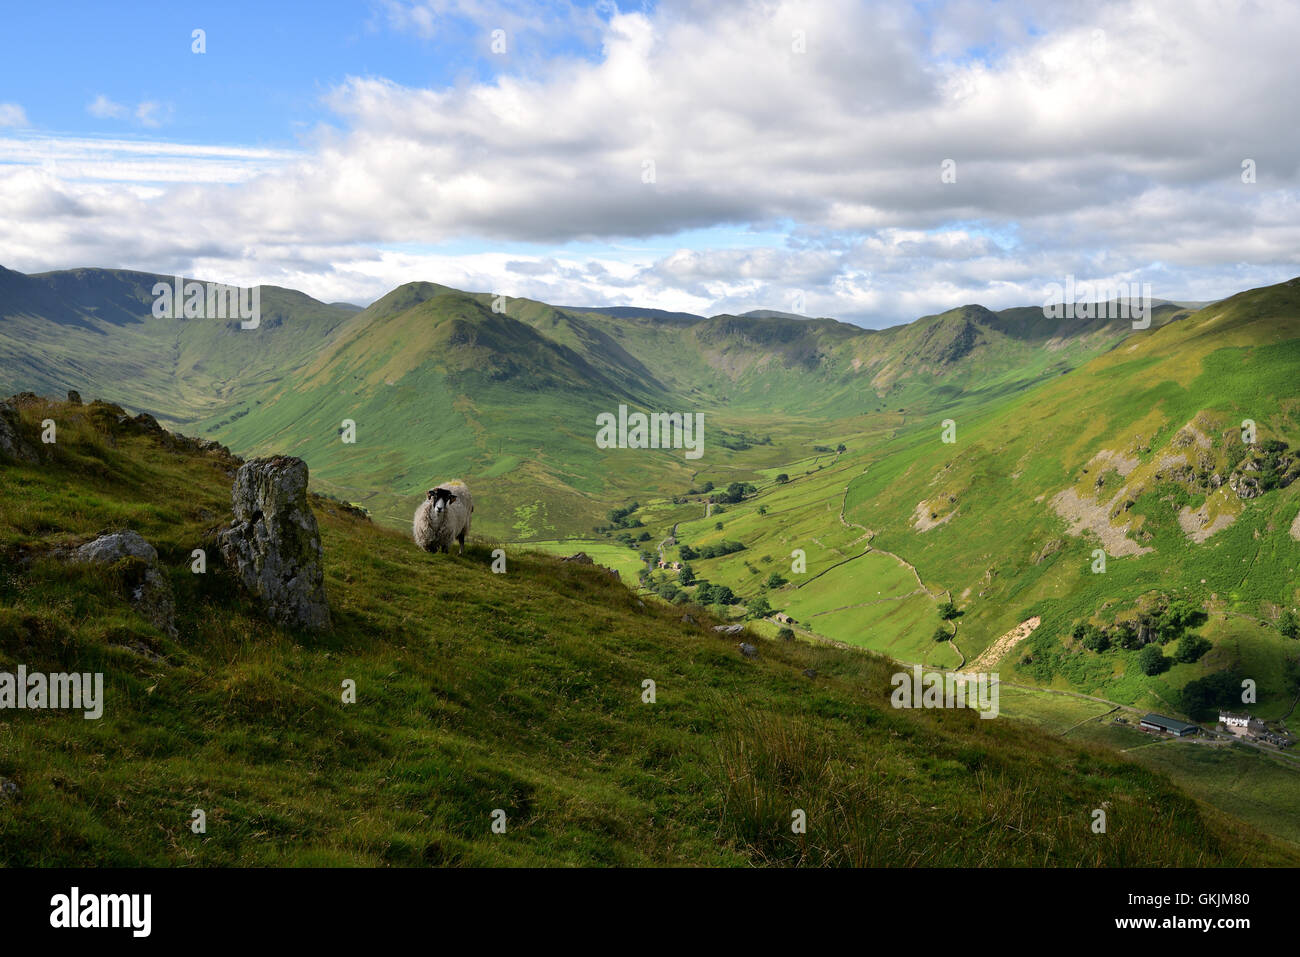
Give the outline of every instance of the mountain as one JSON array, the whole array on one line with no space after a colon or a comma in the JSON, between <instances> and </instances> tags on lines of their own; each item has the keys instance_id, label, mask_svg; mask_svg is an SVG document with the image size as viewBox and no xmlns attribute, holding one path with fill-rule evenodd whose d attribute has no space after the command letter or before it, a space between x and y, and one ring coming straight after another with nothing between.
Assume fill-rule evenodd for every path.
<instances>
[{"instance_id":1,"label":"mountain","mask_svg":"<svg viewBox=\"0 0 1300 957\"><path fill-rule=\"evenodd\" d=\"M256 330L218 319L156 319L151 288L172 278L130 271L81 269L27 276L7 270L0 274L0 389L57 392L71 388L133 407L246 452L288 450L307 459L324 489L367 506L383 522L405 524L421 491L442 475L487 480L483 530L506 540L545 539L587 534L610 505L673 487L688 488L697 469L679 453L607 453L594 447L595 416L620 408L706 414L717 466L744 476L802 453L810 424L868 414L895 402L935 408L993 378L1000 394L1025 387L1104 350L1123 337L1123 324L1098 322L1029 332L1030 320L974 307L885 331L773 313L711 317L614 306L605 312L557 307L523 298L505 301L428 282L406 283L364 309L320 302L292 290L261 286L262 322ZM356 443L344 443L345 420L355 423Z\"/></svg>"},{"instance_id":2,"label":"mountain","mask_svg":"<svg viewBox=\"0 0 1300 957\"><path fill-rule=\"evenodd\" d=\"M898 709L889 705L896 664L883 657L818 645L719 635L709 612L644 602L601 569L509 549L506 573L493 574L490 546L475 543L464 557L431 555L331 500L315 497L333 631L315 636L269 624L216 561L194 574L191 551L229 521L232 459L220 450L203 451L133 421L115 407L24 399L17 428L32 445L46 417L60 422L59 437L36 464L0 464L0 671L104 673L103 716L93 722L67 711L8 719L0 773L22 799L0 803L0 863L6 866L857 865L1255 866L1297 864L1300 851L1193 798L1163 775L1019 720L987 721L966 709ZM159 550L159 572L175 592L175 635L145 620L132 605L133 559L108 566L68 563L60 551L109 529L135 529ZM491 339L496 323L458 299L437 310L443 326L458 314ZM375 311L369 321L391 322L434 297ZM1091 833L1092 808L1110 814L1105 840ZM791 807L806 811L807 835L792 832ZM189 829L195 807L205 813L205 834ZM356 703L343 703L340 688L355 681ZM647 677L658 683L654 703L645 700ZM754 644L756 657L741 656L737 640Z\"/></svg>"}]
</instances>

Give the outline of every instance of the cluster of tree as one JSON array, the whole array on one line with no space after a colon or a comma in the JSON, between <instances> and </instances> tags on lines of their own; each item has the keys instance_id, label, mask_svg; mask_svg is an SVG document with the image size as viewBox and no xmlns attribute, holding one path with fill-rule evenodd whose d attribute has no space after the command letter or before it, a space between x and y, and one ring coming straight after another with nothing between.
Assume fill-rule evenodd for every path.
<instances>
[{"instance_id":1,"label":"cluster of tree","mask_svg":"<svg viewBox=\"0 0 1300 957\"><path fill-rule=\"evenodd\" d=\"M615 540L629 547L635 548L638 543L651 540L651 534L647 531L642 531L638 536L633 536L631 532L624 531L615 536Z\"/></svg>"},{"instance_id":2,"label":"cluster of tree","mask_svg":"<svg viewBox=\"0 0 1300 957\"><path fill-rule=\"evenodd\" d=\"M701 546L698 550L686 544L680 545L680 556L684 563L696 559L710 559L723 556L744 550L745 546L741 542L729 541L724 541L717 544Z\"/></svg>"},{"instance_id":3,"label":"cluster of tree","mask_svg":"<svg viewBox=\"0 0 1300 957\"><path fill-rule=\"evenodd\" d=\"M751 437L743 434L735 434L722 431L721 436L717 441L720 445L731 450L742 451L749 449L754 445L772 445L770 434L760 439L756 436Z\"/></svg>"},{"instance_id":4,"label":"cluster of tree","mask_svg":"<svg viewBox=\"0 0 1300 957\"><path fill-rule=\"evenodd\" d=\"M726 491L714 496L713 501L725 504L734 504L740 502L748 495L753 494L756 489L754 485L749 483L733 482L728 485Z\"/></svg>"},{"instance_id":5,"label":"cluster of tree","mask_svg":"<svg viewBox=\"0 0 1300 957\"><path fill-rule=\"evenodd\" d=\"M1181 700L1182 710L1196 720L1211 720L1220 708L1240 709L1242 692L1242 677L1239 673L1231 671L1220 671L1189 682L1181 690Z\"/></svg>"},{"instance_id":6,"label":"cluster of tree","mask_svg":"<svg viewBox=\"0 0 1300 957\"><path fill-rule=\"evenodd\" d=\"M671 581L665 581L654 586L652 590L663 599L674 604L681 604L687 601L688 597L687 593Z\"/></svg>"},{"instance_id":7,"label":"cluster of tree","mask_svg":"<svg viewBox=\"0 0 1300 957\"><path fill-rule=\"evenodd\" d=\"M1152 644L1163 644L1183 638L1188 630L1199 627L1209 619L1206 613L1187 600L1162 601L1159 605L1139 612L1133 617L1123 618L1104 628L1088 623L1076 623L1070 635L1091 651L1101 653L1114 646L1127 650L1138 650ZM1189 654L1200 645L1192 642L1185 653Z\"/></svg>"},{"instance_id":8,"label":"cluster of tree","mask_svg":"<svg viewBox=\"0 0 1300 957\"><path fill-rule=\"evenodd\" d=\"M1282 615L1279 621L1279 630L1283 636L1292 639L1300 638L1300 619L1293 611L1288 609Z\"/></svg>"},{"instance_id":9,"label":"cluster of tree","mask_svg":"<svg viewBox=\"0 0 1300 957\"><path fill-rule=\"evenodd\" d=\"M789 477L787 473L781 473L776 476L775 480L777 484L785 484L789 482Z\"/></svg>"},{"instance_id":10,"label":"cluster of tree","mask_svg":"<svg viewBox=\"0 0 1300 957\"><path fill-rule=\"evenodd\" d=\"M737 604L740 600L728 586L712 584L706 581L700 581L695 591L694 598L697 603L703 605L715 604L728 605Z\"/></svg>"},{"instance_id":11,"label":"cluster of tree","mask_svg":"<svg viewBox=\"0 0 1300 957\"><path fill-rule=\"evenodd\" d=\"M710 481L706 481L698 488L693 487L688 490L687 495L695 495L706 494L714 489L714 484Z\"/></svg>"},{"instance_id":12,"label":"cluster of tree","mask_svg":"<svg viewBox=\"0 0 1300 957\"><path fill-rule=\"evenodd\" d=\"M941 618L946 621L955 619L962 614L957 608L953 602L947 601L939 605L937 610Z\"/></svg>"},{"instance_id":13,"label":"cluster of tree","mask_svg":"<svg viewBox=\"0 0 1300 957\"><path fill-rule=\"evenodd\" d=\"M765 587L769 589L774 589L779 588L787 583L787 579L781 575L779 571L772 571L765 583Z\"/></svg>"},{"instance_id":14,"label":"cluster of tree","mask_svg":"<svg viewBox=\"0 0 1300 957\"><path fill-rule=\"evenodd\" d=\"M1092 652L1100 654L1115 646L1127 650L1139 650L1137 665L1144 674L1152 676L1165 672L1174 662L1191 663L1200 659L1213 646L1205 638L1191 633L1190 629L1198 627L1208 621L1208 615L1189 601L1181 600L1168 601L1163 597L1157 605L1141 611L1134 617L1122 619L1104 628L1089 622L1075 623L1070 636ZM1177 641L1172 658L1165 655L1162 646L1171 641Z\"/></svg>"},{"instance_id":15,"label":"cluster of tree","mask_svg":"<svg viewBox=\"0 0 1300 957\"><path fill-rule=\"evenodd\" d=\"M1144 646L1138 654L1138 664L1143 673L1149 676L1164 673L1174 662L1185 663L1192 663L1200 659L1213 646L1206 638L1192 634L1185 634L1179 638L1172 658L1166 656L1159 644L1153 642Z\"/></svg>"},{"instance_id":16,"label":"cluster of tree","mask_svg":"<svg viewBox=\"0 0 1300 957\"><path fill-rule=\"evenodd\" d=\"M639 503L634 502L625 507L611 510L608 514L609 525L596 527L596 531L603 534L613 529L639 528L644 526L643 522L633 517L633 513L639 508Z\"/></svg>"}]
</instances>

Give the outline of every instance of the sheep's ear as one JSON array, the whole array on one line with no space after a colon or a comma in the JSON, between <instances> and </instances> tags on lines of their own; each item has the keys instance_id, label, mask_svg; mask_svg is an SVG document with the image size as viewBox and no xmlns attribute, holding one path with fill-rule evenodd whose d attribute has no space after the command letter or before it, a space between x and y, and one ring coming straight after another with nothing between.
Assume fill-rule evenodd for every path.
<instances>
[{"instance_id":1,"label":"sheep's ear","mask_svg":"<svg viewBox=\"0 0 1300 957\"><path fill-rule=\"evenodd\" d=\"M453 503L457 500L457 496L453 494L448 494L447 499L448 504Z\"/></svg>"},{"instance_id":2,"label":"sheep's ear","mask_svg":"<svg viewBox=\"0 0 1300 957\"><path fill-rule=\"evenodd\" d=\"M430 499L434 498L436 491L437 490L431 489L427 491L427 498Z\"/></svg>"}]
</instances>

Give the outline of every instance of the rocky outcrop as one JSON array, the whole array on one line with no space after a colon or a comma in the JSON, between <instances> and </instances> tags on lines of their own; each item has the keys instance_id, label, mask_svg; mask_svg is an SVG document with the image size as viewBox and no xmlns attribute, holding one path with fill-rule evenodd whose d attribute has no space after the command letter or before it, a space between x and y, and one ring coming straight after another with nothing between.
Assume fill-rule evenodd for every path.
<instances>
[{"instance_id":1,"label":"rocky outcrop","mask_svg":"<svg viewBox=\"0 0 1300 957\"><path fill-rule=\"evenodd\" d=\"M0 401L0 458L15 462L32 463L37 461L37 452L24 436L17 407L11 401Z\"/></svg>"},{"instance_id":2,"label":"rocky outcrop","mask_svg":"<svg viewBox=\"0 0 1300 957\"><path fill-rule=\"evenodd\" d=\"M130 590L132 603L140 614L152 624L172 637L176 637L177 631L174 622L175 608L171 584L159 569L157 552L144 538L134 531L128 530L104 535L77 548L72 556L73 561L110 565L123 560L134 560L133 566L128 572L127 583Z\"/></svg>"},{"instance_id":3,"label":"rocky outcrop","mask_svg":"<svg viewBox=\"0 0 1300 957\"><path fill-rule=\"evenodd\" d=\"M252 460L239 467L232 490L233 524L217 536L221 553L245 590L260 600L270 620L291 627L320 631L330 627L330 614L323 582L323 559L317 522L307 502L308 469L306 463L295 457L277 456Z\"/></svg>"}]
</instances>

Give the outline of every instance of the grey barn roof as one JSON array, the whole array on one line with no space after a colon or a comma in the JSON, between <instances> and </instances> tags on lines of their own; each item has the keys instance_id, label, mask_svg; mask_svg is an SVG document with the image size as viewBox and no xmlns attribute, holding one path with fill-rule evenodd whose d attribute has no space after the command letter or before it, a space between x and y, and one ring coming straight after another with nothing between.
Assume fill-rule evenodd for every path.
<instances>
[{"instance_id":1,"label":"grey barn roof","mask_svg":"<svg viewBox=\"0 0 1300 957\"><path fill-rule=\"evenodd\" d=\"M1153 726L1172 733L1181 734L1191 730L1196 730L1199 726L1157 714L1151 713L1141 719L1141 723Z\"/></svg>"}]
</instances>

